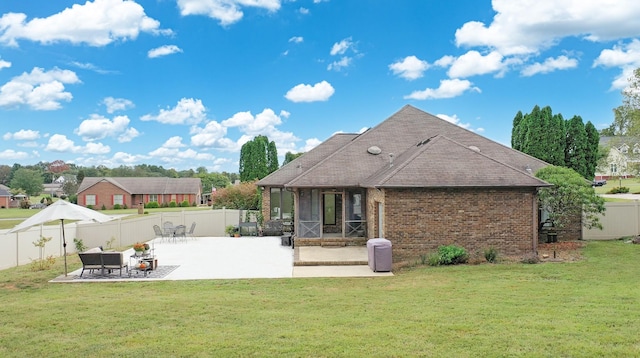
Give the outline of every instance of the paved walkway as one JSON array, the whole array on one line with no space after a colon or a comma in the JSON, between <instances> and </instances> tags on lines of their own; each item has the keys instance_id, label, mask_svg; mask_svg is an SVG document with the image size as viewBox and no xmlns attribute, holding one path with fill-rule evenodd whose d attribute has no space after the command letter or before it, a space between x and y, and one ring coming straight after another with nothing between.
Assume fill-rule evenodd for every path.
<instances>
[{"instance_id":1,"label":"paved walkway","mask_svg":"<svg viewBox=\"0 0 640 358\"><path fill-rule=\"evenodd\" d=\"M150 242L158 262L158 266L179 266L162 278L151 278L147 280L174 280L266 278L319 277L364 277L393 276L390 272L377 273L372 271L367 265L313 266L294 266L294 250L288 246L281 246L280 237L245 237L240 238L220 237L207 237L189 238L183 241L171 242L155 239ZM298 260L310 262L342 262L354 260L361 263L367 261L367 252L365 247L328 248L314 247L298 247ZM67 277L57 277L54 282L91 282L91 279L75 279L80 275L81 269L69 273ZM127 260L134 253L132 249L125 251L124 255ZM95 281L105 282L104 278Z\"/></svg>"}]
</instances>

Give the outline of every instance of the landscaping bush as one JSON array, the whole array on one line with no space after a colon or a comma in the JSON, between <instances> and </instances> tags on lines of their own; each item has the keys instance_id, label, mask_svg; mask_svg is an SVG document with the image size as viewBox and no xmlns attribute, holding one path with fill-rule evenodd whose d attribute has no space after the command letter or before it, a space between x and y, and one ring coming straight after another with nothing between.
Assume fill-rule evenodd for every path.
<instances>
[{"instance_id":1,"label":"landscaping bush","mask_svg":"<svg viewBox=\"0 0 640 358\"><path fill-rule=\"evenodd\" d=\"M118 210L122 209L121 205L119 204L114 204L113 208L114 210Z\"/></svg>"},{"instance_id":2,"label":"landscaping bush","mask_svg":"<svg viewBox=\"0 0 640 358\"><path fill-rule=\"evenodd\" d=\"M183 207L189 207L190 205L188 200L185 200L181 202L180 206Z\"/></svg>"},{"instance_id":3,"label":"landscaping bush","mask_svg":"<svg viewBox=\"0 0 640 358\"><path fill-rule=\"evenodd\" d=\"M158 202L154 201L153 202L149 202L144 205L145 208L158 208L160 207Z\"/></svg>"},{"instance_id":4,"label":"landscaping bush","mask_svg":"<svg viewBox=\"0 0 640 358\"><path fill-rule=\"evenodd\" d=\"M490 247L490 248L484 250L484 256L487 262L491 263L495 263L497 260L497 251L494 247Z\"/></svg>"},{"instance_id":5,"label":"landscaping bush","mask_svg":"<svg viewBox=\"0 0 640 358\"><path fill-rule=\"evenodd\" d=\"M177 201L172 201L174 200L170 201L168 206L171 208L176 208L178 206L176 202Z\"/></svg>"},{"instance_id":6,"label":"landscaping bush","mask_svg":"<svg viewBox=\"0 0 640 358\"><path fill-rule=\"evenodd\" d=\"M629 188L627 187L614 187L607 192L609 194L627 193L629 192Z\"/></svg>"},{"instance_id":7,"label":"landscaping bush","mask_svg":"<svg viewBox=\"0 0 640 358\"><path fill-rule=\"evenodd\" d=\"M448 245L446 246L440 246L437 252L429 255L428 260L429 265L433 266L444 265L451 265L460 264L468 262L469 255L465 249L461 247L454 245Z\"/></svg>"}]
</instances>

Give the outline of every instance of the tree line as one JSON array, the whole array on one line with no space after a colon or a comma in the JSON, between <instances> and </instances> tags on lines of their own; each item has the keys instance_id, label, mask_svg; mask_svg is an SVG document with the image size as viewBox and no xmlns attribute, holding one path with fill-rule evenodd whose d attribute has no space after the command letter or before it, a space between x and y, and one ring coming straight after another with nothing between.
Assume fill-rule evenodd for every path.
<instances>
[{"instance_id":1,"label":"tree line","mask_svg":"<svg viewBox=\"0 0 640 358\"><path fill-rule=\"evenodd\" d=\"M589 121L585 124L580 116L576 115L566 121L560 113L554 115L549 105L541 109L537 104L530 113L523 114L520 110L515 116L513 122L511 141L512 148L557 166L565 167L573 169L583 177L590 180L594 177L599 158L599 147L600 135L594 125Z\"/></svg>"}]
</instances>

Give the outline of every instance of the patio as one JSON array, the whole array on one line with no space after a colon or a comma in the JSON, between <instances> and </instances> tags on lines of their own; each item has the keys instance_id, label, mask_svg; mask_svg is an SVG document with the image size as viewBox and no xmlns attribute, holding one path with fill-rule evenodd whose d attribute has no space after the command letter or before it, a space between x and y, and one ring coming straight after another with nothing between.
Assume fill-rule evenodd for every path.
<instances>
[{"instance_id":1,"label":"patio","mask_svg":"<svg viewBox=\"0 0 640 358\"><path fill-rule=\"evenodd\" d=\"M289 246L282 246L280 237L242 237L238 238L222 237L203 237L189 238L175 242L159 238L149 241L158 262L158 269L148 272L147 276L134 270L131 275L123 272L121 277L117 271L103 277L98 271L93 273L85 272L80 278L81 268L56 278L50 282L92 282L181 280L269 278L322 277L369 277L392 276L392 272L374 272L367 266L367 247L324 248L320 247L298 247L294 250ZM133 253L133 248L124 252L124 257L127 261Z\"/></svg>"}]
</instances>

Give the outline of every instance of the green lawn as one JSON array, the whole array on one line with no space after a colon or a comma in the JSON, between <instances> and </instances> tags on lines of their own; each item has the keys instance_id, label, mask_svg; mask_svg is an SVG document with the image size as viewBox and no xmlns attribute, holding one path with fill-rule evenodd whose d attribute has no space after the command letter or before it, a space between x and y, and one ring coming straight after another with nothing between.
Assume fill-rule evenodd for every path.
<instances>
[{"instance_id":1,"label":"green lawn","mask_svg":"<svg viewBox=\"0 0 640 358\"><path fill-rule=\"evenodd\" d=\"M11 209L0 209L0 230L5 229L10 229L25 219L40 211L36 209L23 209L13 208ZM163 212L201 210L211 210L211 207L177 207L173 208L144 209L147 212L152 213ZM111 210L98 210L102 213L109 215L121 215L125 214L134 215L138 214L137 208L131 208L133 209ZM50 224L53 225L60 225L56 221ZM8 220L10 219L17 219L15 220Z\"/></svg>"},{"instance_id":2,"label":"green lawn","mask_svg":"<svg viewBox=\"0 0 640 358\"><path fill-rule=\"evenodd\" d=\"M489 264L448 267L417 267L399 272L394 277L366 278L261 279L158 282L50 284L46 281L62 273L61 261L53 271L33 273L24 267L0 271L0 356L126 356L221 357L231 356L286 357L400 357L416 356L439 357L623 357L640 356L640 290L637 261L640 256L640 245L612 242L589 242L584 249L584 260L575 263L513 264ZM79 266L77 257L70 255L71 271Z\"/></svg>"},{"instance_id":3,"label":"green lawn","mask_svg":"<svg viewBox=\"0 0 640 358\"><path fill-rule=\"evenodd\" d=\"M605 194L610 190L615 187L621 187L619 186L630 188L629 193L640 193L640 179L636 178L631 178L627 179L611 179L607 180L607 184L601 187L595 187L596 193L601 194Z\"/></svg>"}]
</instances>

